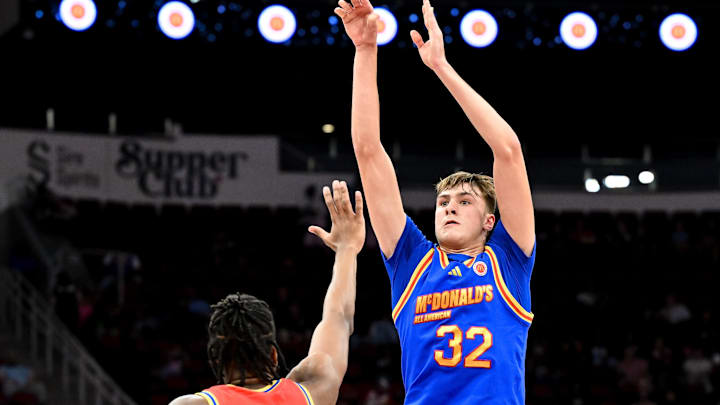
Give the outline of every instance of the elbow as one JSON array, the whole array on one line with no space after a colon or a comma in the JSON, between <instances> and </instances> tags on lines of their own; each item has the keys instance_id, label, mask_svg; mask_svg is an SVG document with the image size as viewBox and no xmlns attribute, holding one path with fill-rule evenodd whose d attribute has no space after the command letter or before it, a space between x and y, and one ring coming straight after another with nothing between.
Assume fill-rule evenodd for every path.
<instances>
[{"instance_id":1,"label":"elbow","mask_svg":"<svg viewBox=\"0 0 720 405\"><path fill-rule=\"evenodd\" d=\"M382 146L379 142L357 133L353 133L352 138L354 151L357 158L360 159L366 159L371 157L375 155L382 147Z\"/></svg>"},{"instance_id":2,"label":"elbow","mask_svg":"<svg viewBox=\"0 0 720 405\"><path fill-rule=\"evenodd\" d=\"M354 330L354 303L351 305L346 305L343 309L343 313L342 315L347 326L349 336L353 334Z\"/></svg>"},{"instance_id":3,"label":"elbow","mask_svg":"<svg viewBox=\"0 0 720 405\"><path fill-rule=\"evenodd\" d=\"M323 321L330 322L334 325L339 328L345 326L347 330L349 337L354 331L354 307L350 308L346 306L340 310L325 310L323 317Z\"/></svg>"},{"instance_id":4,"label":"elbow","mask_svg":"<svg viewBox=\"0 0 720 405\"><path fill-rule=\"evenodd\" d=\"M496 160L497 159L509 161L515 161L522 158L523 153L522 146L516 136L513 136L511 140L505 143L492 152Z\"/></svg>"},{"instance_id":5,"label":"elbow","mask_svg":"<svg viewBox=\"0 0 720 405\"><path fill-rule=\"evenodd\" d=\"M351 336L354 332L354 320L351 316L351 318L346 319L346 323L348 330L348 336Z\"/></svg>"},{"instance_id":6,"label":"elbow","mask_svg":"<svg viewBox=\"0 0 720 405\"><path fill-rule=\"evenodd\" d=\"M372 150L366 142L358 141L360 142L354 142L353 144L355 155L358 160L362 160L367 159L372 155Z\"/></svg>"}]
</instances>

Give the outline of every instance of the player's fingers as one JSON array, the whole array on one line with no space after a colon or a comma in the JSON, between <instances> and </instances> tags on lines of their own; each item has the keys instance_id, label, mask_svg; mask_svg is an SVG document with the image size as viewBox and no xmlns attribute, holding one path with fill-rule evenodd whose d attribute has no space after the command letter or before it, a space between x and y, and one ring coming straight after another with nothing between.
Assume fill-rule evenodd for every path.
<instances>
[{"instance_id":1,"label":"player's fingers","mask_svg":"<svg viewBox=\"0 0 720 405\"><path fill-rule=\"evenodd\" d=\"M308 228L308 231L322 239L324 241L329 237L329 233L320 227L318 226L313 225Z\"/></svg>"},{"instance_id":2,"label":"player's fingers","mask_svg":"<svg viewBox=\"0 0 720 405\"><path fill-rule=\"evenodd\" d=\"M424 25L429 29L430 8L430 7L426 5L424 5L422 10L423 18Z\"/></svg>"},{"instance_id":3,"label":"player's fingers","mask_svg":"<svg viewBox=\"0 0 720 405\"><path fill-rule=\"evenodd\" d=\"M352 7L347 1L343 0L339 0L338 3L339 6L347 13L348 13L352 12L353 8Z\"/></svg>"},{"instance_id":4,"label":"player's fingers","mask_svg":"<svg viewBox=\"0 0 720 405\"><path fill-rule=\"evenodd\" d=\"M424 19L426 27L431 35L442 35L442 32L440 28L436 18L434 14L434 8L428 7L424 15Z\"/></svg>"},{"instance_id":5,"label":"player's fingers","mask_svg":"<svg viewBox=\"0 0 720 405\"><path fill-rule=\"evenodd\" d=\"M421 35L418 31L414 30L413 29L410 33L412 41L416 45L419 50L420 47L421 49L424 44L424 42Z\"/></svg>"},{"instance_id":6,"label":"player's fingers","mask_svg":"<svg viewBox=\"0 0 720 405\"><path fill-rule=\"evenodd\" d=\"M347 183L344 181L340 181L340 193L341 203L340 208L344 214L351 215L353 214L352 206L350 201L349 192L347 187Z\"/></svg>"},{"instance_id":7,"label":"player's fingers","mask_svg":"<svg viewBox=\"0 0 720 405\"><path fill-rule=\"evenodd\" d=\"M360 191L356 191L355 194L355 215L361 217L364 221L364 210L362 194Z\"/></svg>"},{"instance_id":8,"label":"player's fingers","mask_svg":"<svg viewBox=\"0 0 720 405\"><path fill-rule=\"evenodd\" d=\"M335 220L337 214L337 210L329 187L325 186L324 188L323 186L323 196L330 215L332 221L336 221Z\"/></svg>"},{"instance_id":9,"label":"player's fingers","mask_svg":"<svg viewBox=\"0 0 720 405\"><path fill-rule=\"evenodd\" d=\"M332 184L333 188L333 199L338 213L346 213L343 207L342 194L342 184L339 180L334 180Z\"/></svg>"},{"instance_id":10,"label":"player's fingers","mask_svg":"<svg viewBox=\"0 0 720 405\"><path fill-rule=\"evenodd\" d=\"M337 6L334 10L334 13L339 17L342 19L344 19L347 15L347 14L342 8L338 7Z\"/></svg>"},{"instance_id":11,"label":"player's fingers","mask_svg":"<svg viewBox=\"0 0 720 405\"><path fill-rule=\"evenodd\" d=\"M368 16L367 25L367 30L368 28L367 34L369 39L370 38L377 37L378 23L379 17L377 14L373 13Z\"/></svg>"}]
</instances>

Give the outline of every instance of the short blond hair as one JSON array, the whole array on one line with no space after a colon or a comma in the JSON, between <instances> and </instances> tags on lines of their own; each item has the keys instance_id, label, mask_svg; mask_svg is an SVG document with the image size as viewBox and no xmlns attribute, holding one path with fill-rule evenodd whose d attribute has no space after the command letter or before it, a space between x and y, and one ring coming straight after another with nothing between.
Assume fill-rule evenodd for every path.
<instances>
[{"instance_id":1,"label":"short blond hair","mask_svg":"<svg viewBox=\"0 0 720 405\"><path fill-rule=\"evenodd\" d=\"M475 187L480 191L481 195L477 195L485 200L488 212L494 215L496 208L496 193L493 178L489 176L462 171L458 171L440 180L435 186L436 192L438 195L442 192L465 184L470 184L472 193L476 194Z\"/></svg>"}]
</instances>

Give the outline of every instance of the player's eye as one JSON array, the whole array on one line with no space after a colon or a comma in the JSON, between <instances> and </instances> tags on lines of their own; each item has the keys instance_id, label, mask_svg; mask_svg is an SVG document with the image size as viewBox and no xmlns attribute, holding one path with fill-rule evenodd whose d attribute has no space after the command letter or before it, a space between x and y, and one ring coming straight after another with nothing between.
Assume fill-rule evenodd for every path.
<instances>
[{"instance_id":1,"label":"player's eye","mask_svg":"<svg viewBox=\"0 0 720 405\"><path fill-rule=\"evenodd\" d=\"M468 205L472 202L465 200L460 203L464 205Z\"/></svg>"},{"instance_id":2,"label":"player's eye","mask_svg":"<svg viewBox=\"0 0 720 405\"><path fill-rule=\"evenodd\" d=\"M448 201L441 201L439 205L443 207L447 206L448 205Z\"/></svg>"}]
</instances>

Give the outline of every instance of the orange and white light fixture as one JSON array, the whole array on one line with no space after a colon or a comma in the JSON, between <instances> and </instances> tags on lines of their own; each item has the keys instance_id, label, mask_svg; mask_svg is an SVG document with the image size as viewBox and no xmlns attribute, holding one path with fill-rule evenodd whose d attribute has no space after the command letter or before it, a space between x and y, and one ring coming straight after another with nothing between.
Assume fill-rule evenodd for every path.
<instances>
[{"instance_id":1,"label":"orange and white light fixture","mask_svg":"<svg viewBox=\"0 0 720 405\"><path fill-rule=\"evenodd\" d=\"M187 37L193 30L195 26L195 17L190 7L183 3L178 1L171 1L162 6L158 14L158 25L163 33L170 38L178 40Z\"/></svg>"},{"instance_id":2,"label":"orange and white light fixture","mask_svg":"<svg viewBox=\"0 0 720 405\"><path fill-rule=\"evenodd\" d=\"M581 12L573 12L566 16L561 23L560 30L561 37L564 43L570 48L578 50L583 50L588 48L593 45L597 38L598 32L597 26L592 17L585 13Z\"/></svg>"},{"instance_id":3,"label":"orange and white light fixture","mask_svg":"<svg viewBox=\"0 0 720 405\"><path fill-rule=\"evenodd\" d=\"M474 47L486 47L493 43L497 36L498 32L498 25L496 20L491 14L486 11L477 9L469 12L461 19L460 27L461 35L467 44Z\"/></svg>"},{"instance_id":4,"label":"orange and white light fixture","mask_svg":"<svg viewBox=\"0 0 720 405\"><path fill-rule=\"evenodd\" d=\"M59 10L61 21L69 28L76 31L84 31L91 27L95 22L97 15L97 10L93 0L62 0Z\"/></svg>"},{"instance_id":5,"label":"orange and white light fixture","mask_svg":"<svg viewBox=\"0 0 720 405\"><path fill-rule=\"evenodd\" d=\"M697 38L698 33L696 24L688 15L677 13L669 16L664 19L660 26L659 33L661 40L666 47L675 51L684 51L693 46Z\"/></svg>"},{"instance_id":6,"label":"orange and white light fixture","mask_svg":"<svg viewBox=\"0 0 720 405\"><path fill-rule=\"evenodd\" d=\"M271 5L264 9L259 16L258 21L258 29L262 36L268 41L274 43L282 43L288 41L295 33L297 25L295 16L291 10L284 6L280 5Z\"/></svg>"},{"instance_id":7,"label":"orange and white light fixture","mask_svg":"<svg viewBox=\"0 0 720 405\"><path fill-rule=\"evenodd\" d=\"M383 7L378 7L373 10L378 16L378 21L377 44L381 46L389 43L397 36L398 26L397 20L391 11Z\"/></svg>"}]
</instances>

